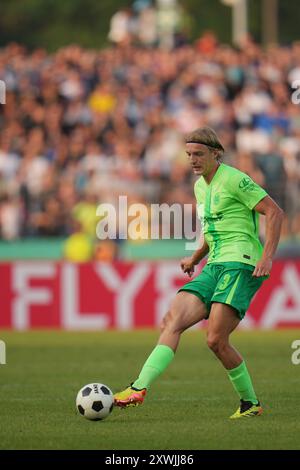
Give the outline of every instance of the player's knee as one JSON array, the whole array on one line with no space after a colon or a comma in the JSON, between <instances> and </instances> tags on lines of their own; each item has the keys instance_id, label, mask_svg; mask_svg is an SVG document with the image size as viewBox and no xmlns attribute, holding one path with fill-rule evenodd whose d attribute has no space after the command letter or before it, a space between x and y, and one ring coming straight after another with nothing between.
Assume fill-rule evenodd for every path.
<instances>
[{"instance_id":1,"label":"player's knee","mask_svg":"<svg viewBox=\"0 0 300 470\"><path fill-rule=\"evenodd\" d=\"M218 342L216 337L211 335L208 335L207 338L207 346L213 351L214 351L218 348L217 347Z\"/></svg>"},{"instance_id":2,"label":"player's knee","mask_svg":"<svg viewBox=\"0 0 300 470\"><path fill-rule=\"evenodd\" d=\"M207 344L210 349L216 354L219 355L223 353L226 349L228 344L227 340L226 340L219 335L217 334L211 333L213 334L208 334L207 339Z\"/></svg>"}]
</instances>

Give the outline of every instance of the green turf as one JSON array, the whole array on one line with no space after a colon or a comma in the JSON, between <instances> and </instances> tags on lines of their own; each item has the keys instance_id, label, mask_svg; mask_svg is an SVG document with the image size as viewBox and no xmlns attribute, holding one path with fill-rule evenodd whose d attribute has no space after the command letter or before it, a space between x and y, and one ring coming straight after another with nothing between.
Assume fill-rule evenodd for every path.
<instances>
[{"instance_id":1,"label":"green turf","mask_svg":"<svg viewBox=\"0 0 300 470\"><path fill-rule=\"evenodd\" d=\"M126 410L116 409L106 420L99 422L87 421L76 413L75 404L76 393L82 386L93 381L105 383L116 392L134 379L147 355L155 344L157 333L151 331L88 333L38 332L22 333L0 332L0 336L7 344L7 365L0 365L0 449L230 449L300 449L300 411L299 403L300 381L300 366L291 364L291 341L300 338L300 330L270 332L239 332L234 334L233 342L243 354L251 371L257 392L264 405L265 414L257 418L232 421L227 418L237 407L238 401L225 372L206 346L204 332L191 331L185 334L174 361L166 372L153 386L143 406Z\"/></svg>"}]
</instances>

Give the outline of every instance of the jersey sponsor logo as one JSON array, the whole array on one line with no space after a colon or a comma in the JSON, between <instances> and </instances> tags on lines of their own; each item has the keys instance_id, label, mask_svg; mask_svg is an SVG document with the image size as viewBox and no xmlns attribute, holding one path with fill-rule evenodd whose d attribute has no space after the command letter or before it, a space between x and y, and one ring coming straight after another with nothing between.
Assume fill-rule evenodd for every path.
<instances>
[{"instance_id":1,"label":"jersey sponsor logo","mask_svg":"<svg viewBox=\"0 0 300 470\"><path fill-rule=\"evenodd\" d=\"M246 177L242 179L239 184L239 189L240 189L244 192L250 191L254 190L255 186L255 184L250 177Z\"/></svg>"}]
</instances>

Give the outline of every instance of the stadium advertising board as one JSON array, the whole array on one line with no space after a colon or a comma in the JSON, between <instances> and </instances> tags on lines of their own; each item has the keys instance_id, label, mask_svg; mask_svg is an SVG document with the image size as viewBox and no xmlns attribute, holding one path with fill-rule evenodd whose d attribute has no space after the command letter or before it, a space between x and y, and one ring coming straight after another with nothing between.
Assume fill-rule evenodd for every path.
<instances>
[{"instance_id":1,"label":"stadium advertising board","mask_svg":"<svg viewBox=\"0 0 300 470\"><path fill-rule=\"evenodd\" d=\"M188 281L187 276L181 275L178 262L168 262L152 263L148 262L130 263L96 263L80 264L46 262L20 262L0 264L0 295L1 301L0 328L22 330L44 328L56 328L73 330L116 329L152 328L158 326L179 286ZM271 278L266 281L255 297L245 319L241 324L241 328L257 328L300 327L300 261L276 261L273 266ZM203 322L195 328L203 327Z\"/></svg>"}]
</instances>

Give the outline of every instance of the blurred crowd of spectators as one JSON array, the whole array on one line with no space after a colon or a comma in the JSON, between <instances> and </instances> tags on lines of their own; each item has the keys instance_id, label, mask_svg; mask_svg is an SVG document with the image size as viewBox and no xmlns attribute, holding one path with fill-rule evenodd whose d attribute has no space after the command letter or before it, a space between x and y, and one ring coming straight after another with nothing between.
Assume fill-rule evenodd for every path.
<instances>
[{"instance_id":1,"label":"blurred crowd of spectators","mask_svg":"<svg viewBox=\"0 0 300 470\"><path fill-rule=\"evenodd\" d=\"M300 77L300 42L287 47L271 47L266 52L248 37L239 49L219 44L213 34L207 32L194 45L180 44L170 50L159 46L145 47L127 39L102 50L86 50L74 45L59 50L52 55L39 48L30 52L20 45L10 44L0 50L0 79L6 83L6 105L1 105L0 122L0 237L9 240L22 237L67 236L79 229L95 237L96 207L101 202L116 202L120 194L128 196L129 202L160 203L194 203L193 180L184 150L182 134L200 126L207 125L216 130L226 150L225 162L238 167L264 187L287 213L283 236L300 235L300 106L292 102L292 83Z\"/></svg>"},{"instance_id":2,"label":"blurred crowd of spectators","mask_svg":"<svg viewBox=\"0 0 300 470\"><path fill-rule=\"evenodd\" d=\"M190 14L186 11L181 3L177 0L134 0L131 7L124 8L116 12L112 17L110 23L110 29L108 37L113 44L127 44L135 42L144 47L154 47L158 46L168 50L186 43L190 27L193 20Z\"/></svg>"}]
</instances>

